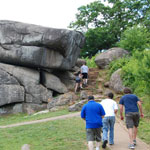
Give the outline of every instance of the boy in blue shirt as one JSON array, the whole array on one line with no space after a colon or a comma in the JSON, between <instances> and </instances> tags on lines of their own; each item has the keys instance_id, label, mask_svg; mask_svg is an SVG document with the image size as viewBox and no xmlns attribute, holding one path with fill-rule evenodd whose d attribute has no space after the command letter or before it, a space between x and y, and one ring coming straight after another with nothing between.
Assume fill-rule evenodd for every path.
<instances>
[{"instance_id":1,"label":"boy in blue shirt","mask_svg":"<svg viewBox=\"0 0 150 150\"><path fill-rule=\"evenodd\" d=\"M103 116L104 118L105 112L102 106L102 105L94 101L94 96L89 96L88 99L88 103L83 106L81 112L81 118L85 120L86 122L86 135L88 143L88 146L89 150L93 150L94 148L94 141L96 141L96 150L100 150L99 149L101 138L101 134L102 120Z\"/></svg>"}]
</instances>

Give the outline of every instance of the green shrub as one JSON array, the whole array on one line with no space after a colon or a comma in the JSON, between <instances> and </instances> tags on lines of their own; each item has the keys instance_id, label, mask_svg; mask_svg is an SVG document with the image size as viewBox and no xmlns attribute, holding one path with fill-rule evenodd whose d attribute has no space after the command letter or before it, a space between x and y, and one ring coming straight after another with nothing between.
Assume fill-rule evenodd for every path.
<instances>
[{"instance_id":1,"label":"green shrub","mask_svg":"<svg viewBox=\"0 0 150 150\"><path fill-rule=\"evenodd\" d=\"M146 51L146 50L142 52L136 51L131 58L128 63L124 64L126 65L122 67L122 75L123 82L125 86L131 87L135 94L136 94L141 97L145 96L150 97L150 51ZM150 109L150 101L149 99L145 99L145 107L147 110Z\"/></svg>"},{"instance_id":2,"label":"green shrub","mask_svg":"<svg viewBox=\"0 0 150 150\"><path fill-rule=\"evenodd\" d=\"M88 67L91 68L97 68L97 66L95 62L95 59L96 55L91 58L87 57L82 59L85 59Z\"/></svg>"},{"instance_id":3,"label":"green shrub","mask_svg":"<svg viewBox=\"0 0 150 150\"><path fill-rule=\"evenodd\" d=\"M125 66L126 63L130 61L128 60L131 58L127 57L125 57L112 61L109 65L109 78L111 76L113 72L114 72L120 68L123 68L121 67Z\"/></svg>"},{"instance_id":4,"label":"green shrub","mask_svg":"<svg viewBox=\"0 0 150 150\"><path fill-rule=\"evenodd\" d=\"M118 44L118 46L123 48L131 52L133 52L135 50L142 51L149 47L150 39L150 34L145 27L139 26L135 26L131 28L129 28L122 33L120 42L118 42L117 46Z\"/></svg>"}]
</instances>

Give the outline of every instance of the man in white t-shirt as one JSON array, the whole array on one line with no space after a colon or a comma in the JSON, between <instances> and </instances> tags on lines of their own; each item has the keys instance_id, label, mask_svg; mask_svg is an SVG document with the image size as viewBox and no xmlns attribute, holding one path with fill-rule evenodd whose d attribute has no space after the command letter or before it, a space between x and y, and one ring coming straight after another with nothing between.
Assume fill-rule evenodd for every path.
<instances>
[{"instance_id":1,"label":"man in white t-shirt","mask_svg":"<svg viewBox=\"0 0 150 150\"><path fill-rule=\"evenodd\" d=\"M81 67L81 72L83 76L82 79L83 77L83 84L86 85L87 85L88 77L88 73L89 69L87 65L86 67L86 61Z\"/></svg>"},{"instance_id":2,"label":"man in white t-shirt","mask_svg":"<svg viewBox=\"0 0 150 150\"><path fill-rule=\"evenodd\" d=\"M102 105L104 109L106 114L104 118L103 119L103 142L102 147L105 148L106 148L106 145L108 141L108 130L109 132L109 144L112 145L114 144L114 130L115 118L115 114L116 114L118 110L118 106L116 102L113 99L113 95L114 97L113 93L109 92L111 93L108 93L108 98L101 101L103 102L99 103Z\"/></svg>"}]
</instances>

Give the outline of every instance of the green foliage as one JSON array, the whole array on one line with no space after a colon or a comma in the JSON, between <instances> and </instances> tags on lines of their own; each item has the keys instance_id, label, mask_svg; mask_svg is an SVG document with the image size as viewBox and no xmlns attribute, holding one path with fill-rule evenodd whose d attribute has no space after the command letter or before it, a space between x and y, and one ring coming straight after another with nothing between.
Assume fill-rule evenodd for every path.
<instances>
[{"instance_id":1,"label":"green foliage","mask_svg":"<svg viewBox=\"0 0 150 150\"><path fill-rule=\"evenodd\" d=\"M121 35L121 33L125 31L128 27L133 27L131 26L142 24L143 26L150 27L149 22L150 15L149 11L150 5L149 0L105 0L108 4L109 5L104 5L104 3L100 1L102 0L98 0L85 6L80 6L82 7L78 8L78 12L76 15L76 21L70 23L70 28L72 28L85 32L86 42L85 46L82 52L81 56L90 56L90 57L94 55L99 51L113 47L120 39ZM134 47L135 49L139 48L140 50L140 47ZM143 38L142 40L141 44L142 46Z\"/></svg>"},{"instance_id":2,"label":"green foliage","mask_svg":"<svg viewBox=\"0 0 150 150\"><path fill-rule=\"evenodd\" d=\"M147 48L148 48L148 44L150 43L150 34L145 27L137 26L133 26L135 27L129 28L122 34L120 42L119 41L118 46L123 48L131 52L135 50L135 49L141 51L142 51Z\"/></svg>"},{"instance_id":3,"label":"green foliage","mask_svg":"<svg viewBox=\"0 0 150 150\"><path fill-rule=\"evenodd\" d=\"M133 91L136 94L140 97L145 97L143 98L145 110L149 110L150 108L150 99L149 101L150 93L150 50L138 51L137 49L132 55L130 58L123 58L113 61L109 66L109 74L111 75L112 73L120 68L122 69L121 77L122 77L123 82L124 86L130 87Z\"/></svg>"},{"instance_id":4,"label":"green foliage","mask_svg":"<svg viewBox=\"0 0 150 150\"><path fill-rule=\"evenodd\" d=\"M88 66L90 68L97 68L97 66L95 62L95 59L96 55L90 58L89 57L83 58L81 58L86 60L87 67Z\"/></svg>"},{"instance_id":5,"label":"green foliage","mask_svg":"<svg viewBox=\"0 0 150 150\"><path fill-rule=\"evenodd\" d=\"M150 125L150 120L144 117L144 119L141 119L140 122L140 128L138 130L138 136L144 141L148 144L150 144L150 128L149 123Z\"/></svg>"},{"instance_id":6,"label":"green foliage","mask_svg":"<svg viewBox=\"0 0 150 150\"><path fill-rule=\"evenodd\" d=\"M61 120L57 120L48 122L41 123L16 127L4 129L1 129L0 140L1 138L0 145L0 149L3 150L20 150L22 145L26 144L27 142L31 146L31 150L65 150L69 149L74 150L85 150L85 143L86 139L85 132L85 126L84 121L80 118L76 117L74 118Z\"/></svg>"},{"instance_id":7,"label":"green foliage","mask_svg":"<svg viewBox=\"0 0 150 150\"><path fill-rule=\"evenodd\" d=\"M131 59L128 57L124 57L113 61L109 64L109 76L111 76L113 72L114 72L126 65L129 61Z\"/></svg>"},{"instance_id":8,"label":"green foliage","mask_svg":"<svg viewBox=\"0 0 150 150\"><path fill-rule=\"evenodd\" d=\"M126 62L126 65L122 67L122 76L124 85L132 88L134 92L135 93L139 96L146 96L150 97L150 63L150 53L149 49L147 52L146 50L142 52L136 51L131 58L127 64ZM145 99L145 104L144 102L145 107L147 110L150 109L150 103L149 99Z\"/></svg>"},{"instance_id":9,"label":"green foliage","mask_svg":"<svg viewBox=\"0 0 150 150\"><path fill-rule=\"evenodd\" d=\"M103 27L99 27L94 29L89 29L85 34L86 42L83 49L81 53L81 56L85 57L88 56L90 57L95 55L97 52L102 50L103 49L107 49L113 46L113 44L117 41L117 37L116 39L114 32L112 32L108 29L110 28Z\"/></svg>"}]
</instances>

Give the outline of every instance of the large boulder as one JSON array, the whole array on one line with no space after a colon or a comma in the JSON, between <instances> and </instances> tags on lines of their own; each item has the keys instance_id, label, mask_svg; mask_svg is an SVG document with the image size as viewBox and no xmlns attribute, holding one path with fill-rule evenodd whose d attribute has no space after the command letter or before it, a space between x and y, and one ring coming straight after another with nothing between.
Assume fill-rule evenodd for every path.
<instances>
[{"instance_id":1,"label":"large boulder","mask_svg":"<svg viewBox=\"0 0 150 150\"><path fill-rule=\"evenodd\" d=\"M78 57L80 53L80 49L83 47L84 43L84 39L85 39L82 33L75 31L68 30L64 29L60 29L50 28L34 25L11 21L1 20L0 23L0 61L6 63L25 66L30 67L47 68L60 69L67 70L72 68L75 64Z\"/></svg>"},{"instance_id":2,"label":"large boulder","mask_svg":"<svg viewBox=\"0 0 150 150\"><path fill-rule=\"evenodd\" d=\"M75 86L75 75L70 71L56 71L52 73L54 74L60 79L63 84L65 84L65 86L66 86L68 90L73 90Z\"/></svg>"},{"instance_id":3,"label":"large boulder","mask_svg":"<svg viewBox=\"0 0 150 150\"><path fill-rule=\"evenodd\" d=\"M47 88L55 91L59 93L66 93L68 91L66 86L62 83L58 77L52 74L45 72L43 72L43 83Z\"/></svg>"},{"instance_id":4,"label":"large boulder","mask_svg":"<svg viewBox=\"0 0 150 150\"><path fill-rule=\"evenodd\" d=\"M23 102L24 100L24 92L25 94L24 89L22 86L16 85L0 85L0 106L2 106L8 104L19 102Z\"/></svg>"},{"instance_id":5,"label":"large boulder","mask_svg":"<svg viewBox=\"0 0 150 150\"><path fill-rule=\"evenodd\" d=\"M120 74L121 76L121 69L118 69L118 70L114 72L111 76L110 81L110 88L112 88L115 92L119 94L120 93L122 93L125 87L123 85L122 80Z\"/></svg>"},{"instance_id":6,"label":"large boulder","mask_svg":"<svg viewBox=\"0 0 150 150\"><path fill-rule=\"evenodd\" d=\"M23 112L27 112L29 115L37 111L47 108L47 104L53 99L55 100L57 106L64 105L73 102L73 96L68 95L60 96L56 99L52 97L58 95L62 93L65 93L74 88L75 82L75 77L72 72L75 65L78 57L80 53L80 49L83 47L85 39L82 33L75 31L68 30L64 29L57 29L28 24L12 21L1 20L0 23L0 114L16 113Z\"/></svg>"},{"instance_id":7,"label":"large boulder","mask_svg":"<svg viewBox=\"0 0 150 150\"><path fill-rule=\"evenodd\" d=\"M100 53L100 54L96 56L95 61L95 62L100 69L103 69L107 67L110 63L112 61L116 59L120 58L129 54L128 51L125 50L121 48L115 47L113 48L112 48L106 51L107 52Z\"/></svg>"},{"instance_id":8,"label":"large boulder","mask_svg":"<svg viewBox=\"0 0 150 150\"><path fill-rule=\"evenodd\" d=\"M0 101L0 106L9 103L6 101L9 101L9 96L11 96L11 89L13 92L15 86L13 85L19 85L16 87L23 87L24 93L23 97L23 101L33 103L39 104L43 102L48 102L48 99L52 97L52 91L40 84L40 79L39 72L36 70L23 67L22 67L11 65L0 63L0 85L4 87L6 87L4 88L2 88L5 92L6 97L5 98L3 101L5 100L5 103ZM14 97L17 99L14 101L13 99L12 102L20 102L21 102L20 98ZM20 88L19 88L15 90L18 90L21 94ZM9 90L7 91L4 89L7 87ZM9 85L9 88L8 87L7 85Z\"/></svg>"},{"instance_id":9,"label":"large boulder","mask_svg":"<svg viewBox=\"0 0 150 150\"><path fill-rule=\"evenodd\" d=\"M55 98L51 99L52 100L48 103L47 107L48 109L52 109L53 107L66 105L70 105L74 103L76 103L74 102L78 100L78 96L76 96L73 92L69 92L67 93L66 93Z\"/></svg>"}]
</instances>

